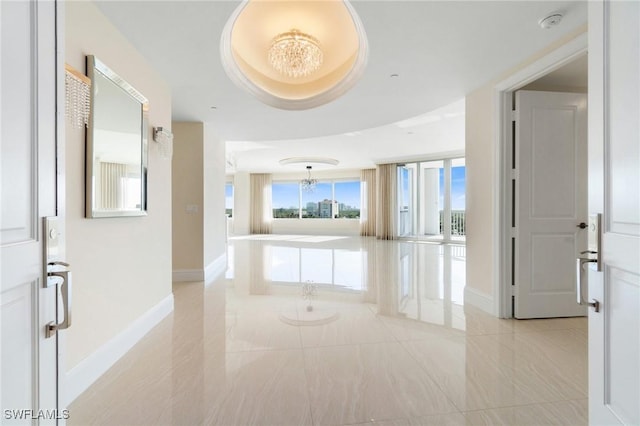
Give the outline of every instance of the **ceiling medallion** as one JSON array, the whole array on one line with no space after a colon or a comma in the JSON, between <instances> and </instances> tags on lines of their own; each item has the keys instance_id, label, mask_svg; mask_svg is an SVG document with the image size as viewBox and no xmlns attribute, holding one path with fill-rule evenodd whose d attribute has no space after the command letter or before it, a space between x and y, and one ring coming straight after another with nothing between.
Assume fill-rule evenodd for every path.
<instances>
[{"instance_id":1,"label":"ceiling medallion","mask_svg":"<svg viewBox=\"0 0 640 426\"><path fill-rule=\"evenodd\" d=\"M243 0L227 21L220 40L221 60L226 73L236 85L268 105L287 110L301 110L313 108L327 103L343 95L354 86L364 72L368 58L368 42L362 23L355 10L348 0L328 1L285 0Z\"/></svg>"},{"instance_id":2,"label":"ceiling medallion","mask_svg":"<svg viewBox=\"0 0 640 426\"><path fill-rule=\"evenodd\" d=\"M291 31L280 34L274 38L271 46L268 52L268 58L270 65L280 73L293 78L297 78L309 75L317 71L323 63L323 53L318 40L312 36L304 33L296 29L292 29Z\"/></svg>"}]
</instances>

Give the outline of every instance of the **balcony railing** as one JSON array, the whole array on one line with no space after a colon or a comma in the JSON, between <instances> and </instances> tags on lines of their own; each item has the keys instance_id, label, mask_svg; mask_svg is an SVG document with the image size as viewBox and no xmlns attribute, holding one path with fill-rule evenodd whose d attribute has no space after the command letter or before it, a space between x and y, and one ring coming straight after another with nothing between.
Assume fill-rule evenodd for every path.
<instances>
[{"instance_id":1,"label":"balcony railing","mask_svg":"<svg viewBox=\"0 0 640 426\"><path fill-rule=\"evenodd\" d=\"M466 218L464 210L452 210L451 213L451 236L466 236ZM440 209L440 233L443 234L444 218L444 211Z\"/></svg>"},{"instance_id":2,"label":"balcony railing","mask_svg":"<svg viewBox=\"0 0 640 426\"><path fill-rule=\"evenodd\" d=\"M466 236L466 215L464 210L453 210L451 213L451 237L462 237ZM405 208L399 211L399 235L409 235L411 232L411 218L409 210ZM444 226L444 214L443 210L440 210L439 215L439 234L443 236ZM428 234L431 236L437 236L437 234Z\"/></svg>"}]
</instances>

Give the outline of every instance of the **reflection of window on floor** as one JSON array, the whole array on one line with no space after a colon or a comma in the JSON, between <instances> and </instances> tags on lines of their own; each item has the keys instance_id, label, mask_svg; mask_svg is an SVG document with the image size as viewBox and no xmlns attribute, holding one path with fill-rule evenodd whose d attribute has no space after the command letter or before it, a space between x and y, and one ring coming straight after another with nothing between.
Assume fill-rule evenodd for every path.
<instances>
[{"instance_id":1,"label":"reflection of window on floor","mask_svg":"<svg viewBox=\"0 0 640 426\"><path fill-rule=\"evenodd\" d=\"M271 278L272 282L303 283L310 281L321 286L328 286L336 288L342 288L361 291L366 289L363 277L363 252L357 251L334 249L297 248L273 246L271 250Z\"/></svg>"},{"instance_id":2,"label":"reflection of window on floor","mask_svg":"<svg viewBox=\"0 0 640 426\"><path fill-rule=\"evenodd\" d=\"M234 188L233 183L227 182L225 185L225 212L228 217L233 217L234 194Z\"/></svg>"},{"instance_id":3,"label":"reflection of window on floor","mask_svg":"<svg viewBox=\"0 0 640 426\"><path fill-rule=\"evenodd\" d=\"M234 255L235 249L233 245L229 244L227 247L227 268L225 274L225 278L228 279L232 279L235 277L234 264Z\"/></svg>"}]
</instances>

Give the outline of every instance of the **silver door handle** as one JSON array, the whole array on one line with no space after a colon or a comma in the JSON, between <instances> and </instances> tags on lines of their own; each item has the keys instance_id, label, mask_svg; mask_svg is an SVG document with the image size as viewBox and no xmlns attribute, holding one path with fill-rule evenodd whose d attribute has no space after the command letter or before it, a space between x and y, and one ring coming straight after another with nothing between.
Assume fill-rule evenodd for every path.
<instances>
[{"instance_id":1,"label":"silver door handle","mask_svg":"<svg viewBox=\"0 0 640 426\"><path fill-rule=\"evenodd\" d=\"M46 274L50 277L58 277L63 279L62 283L58 284L62 295L64 314L64 318L62 322L58 323L53 321L47 324L45 333L47 338L51 337L56 334L58 330L68 329L71 325L72 299L72 275L71 271L56 271Z\"/></svg>"},{"instance_id":2,"label":"silver door handle","mask_svg":"<svg viewBox=\"0 0 640 426\"><path fill-rule=\"evenodd\" d=\"M580 305L587 305L594 308L595 312L599 312L600 306L600 302L594 299L590 302L587 303L583 301L582 294L582 289L583 275L584 265L588 263L596 263L599 261L597 259L583 258L577 258L576 265L576 285L577 303Z\"/></svg>"}]
</instances>

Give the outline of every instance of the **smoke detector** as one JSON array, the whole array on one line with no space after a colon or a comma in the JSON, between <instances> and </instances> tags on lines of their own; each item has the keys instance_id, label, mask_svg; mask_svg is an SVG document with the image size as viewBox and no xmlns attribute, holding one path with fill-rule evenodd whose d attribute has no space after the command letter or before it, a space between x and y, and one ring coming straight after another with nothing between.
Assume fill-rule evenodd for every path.
<instances>
[{"instance_id":1,"label":"smoke detector","mask_svg":"<svg viewBox=\"0 0 640 426\"><path fill-rule=\"evenodd\" d=\"M541 28L546 29L548 29L558 25L561 21L563 17L563 15L559 13L555 13L550 15L539 20L538 24L539 24Z\"/></svg>"}]
</instances>

